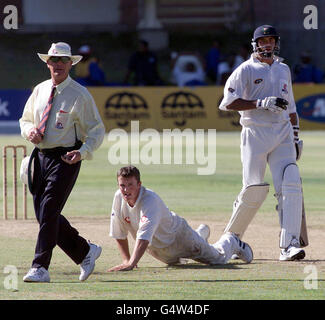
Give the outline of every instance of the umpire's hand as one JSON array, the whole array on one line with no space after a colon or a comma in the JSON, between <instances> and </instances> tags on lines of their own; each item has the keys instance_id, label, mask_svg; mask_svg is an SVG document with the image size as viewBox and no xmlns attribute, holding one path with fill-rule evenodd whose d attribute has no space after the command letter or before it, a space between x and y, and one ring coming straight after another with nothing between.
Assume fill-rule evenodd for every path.
<instances>
[{"instance_id":1,"label":"umpire's hand","mask_svg":"<svg viewBox=\"0 0 325 320\"><path fill-rule=\"evenodd\" d=\"M30 130L28 134L28 140L34 144L38 144L42 141L43 137L42 135L37 128L34 128Z\"/></svg>"},{"instance_id":2,"label":"umpire's hand","mask_svg":"<svg viewBox=\"0 0 325 320\"><path fill-rule=\"evenodd\" d=\"M74 151L67 152L65 155L61 156L61 159L65 162L71 165L72 164L74 164L81 160L81 155L79 151L77 150L72 150Z\"/></svg>"}]
</instances>

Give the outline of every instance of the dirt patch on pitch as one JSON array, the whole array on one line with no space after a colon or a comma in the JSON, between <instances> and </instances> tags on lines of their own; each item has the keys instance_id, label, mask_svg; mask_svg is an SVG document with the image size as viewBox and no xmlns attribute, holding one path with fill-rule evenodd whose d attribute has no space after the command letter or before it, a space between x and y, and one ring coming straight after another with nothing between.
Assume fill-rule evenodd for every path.
<instances>
[{"instance_id":1,"label":"dirt patch on pitch","mask_svg":"<svg viewBox=\"0 0 325 320\"><path fill-rule=\"evenodd\" d=\"M254 259L268 260L273 261L278 261L280 249L279 248L279 227L274 225L268 225L253 223L249 227L243 239L250 244L254 252ZM109 237L109 217L101 218L96 217L88 218L69 218L71 225L79 231L80 235L87 239L104 247L108 247L110 250L115 249L114 240ZM33 219L27 220L4 220L0 221L0 233L1 237L10 238L14 238L24 240L36 240L39 227L37 221ZM309 231L309 237L310 245L305 248L306 256L304 262L325 265L325 248L322 244L324 230L313 227ZM210 226L211 232L209 242L212 243L218 240L226 224L220 223L205 221L199 223L205 223ZM198 228L199 222L189 220L189 224L194 228Z\"/></svg>"}]
</instances>

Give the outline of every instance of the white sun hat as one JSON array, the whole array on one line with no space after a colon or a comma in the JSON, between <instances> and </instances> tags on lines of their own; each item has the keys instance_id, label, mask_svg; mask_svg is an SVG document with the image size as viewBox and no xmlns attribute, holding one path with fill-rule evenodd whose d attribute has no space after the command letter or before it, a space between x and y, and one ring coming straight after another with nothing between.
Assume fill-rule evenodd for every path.
<instances>
[{"instance_id":1,"label":"white sun hat","mask_svg":"<svg viewBox=\"0 0 325 320\"><path fill-rule=\"evenodd\" d=\"M68 43L61 42L57 42L59 43L52 43L51 47L48 52L48 54L45 54L37 53L39 57L43 62L47 63L47 60L52 56L66 56L70 57L72 61L72 65L74 65L78 63L82 58L82 56L80 55L72 55L71 52L71 48Z\"/></svg>"}]
</instances>

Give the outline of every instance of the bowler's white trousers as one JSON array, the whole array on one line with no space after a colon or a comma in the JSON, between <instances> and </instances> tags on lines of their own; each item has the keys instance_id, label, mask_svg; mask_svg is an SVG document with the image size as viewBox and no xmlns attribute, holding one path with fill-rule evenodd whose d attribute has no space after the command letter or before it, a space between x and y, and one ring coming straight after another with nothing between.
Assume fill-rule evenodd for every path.
<instances>
[{"instance_id":1,"label":"bowler's white trousers","mask_svg":"<svg viewBox=\"0 0 325 320\"><path fill-rule=\"evenodd\" d=\"M148 252L157 259L169 265L180 263L180 258L188 258L202 263L214 265L217 264L226 264L233 254L239 252L239 246L237 240L229 233L224 234L215 244L211 245L206 241L194 230L189 226L185 219L182 218L182 222L179 228L174 242L166 248L157 248L150 246L148 248Z\"/></svg>"}]
</instances>

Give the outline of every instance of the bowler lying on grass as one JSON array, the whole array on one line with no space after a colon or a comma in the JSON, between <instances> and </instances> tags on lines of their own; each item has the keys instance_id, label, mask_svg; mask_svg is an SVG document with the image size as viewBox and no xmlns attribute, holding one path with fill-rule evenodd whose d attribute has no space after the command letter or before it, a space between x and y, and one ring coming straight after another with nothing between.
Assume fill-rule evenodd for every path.
<instances>
[{"instance_id":1,"label":"bowler lying on grass","mask_svg":"<svg viewBox=\"0 0 325 320\"><path fill-rule=\"evenodd\" d=\"M226 264L233 254L237 254L241 260L247 263L251 262L253 258L253 253L251 247L232 233L225 233L215 244L211 245L207 242L210 232L208 225L200 225L198 229L194 231L185 220L169 210L168 208L157 194L151 190L145 188L141 183L139 170L133 166L127 166L120 169L117 174L117 178L119 189L115 194L112 207L110 231L110 236L116 239L117 245L123 260L122 264L116 266L109 269L109 271L127 271L132 270L136 266L146 250L155 258L169 265L180 263L182 258L188 258L203 263L213 265L222 264ZM132 255L130 255L127 236L129 231L136 241Z\"/></svg>"}]
</instances>

